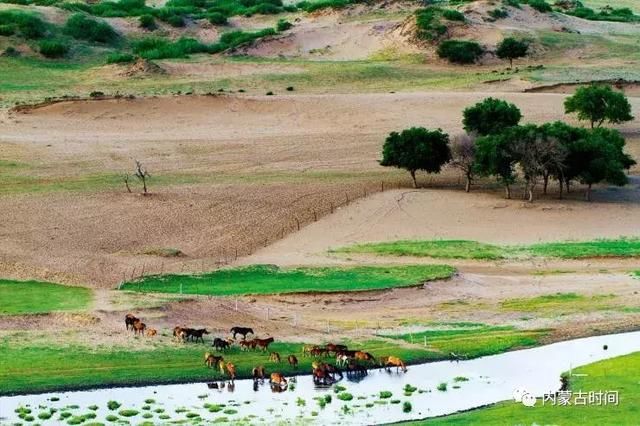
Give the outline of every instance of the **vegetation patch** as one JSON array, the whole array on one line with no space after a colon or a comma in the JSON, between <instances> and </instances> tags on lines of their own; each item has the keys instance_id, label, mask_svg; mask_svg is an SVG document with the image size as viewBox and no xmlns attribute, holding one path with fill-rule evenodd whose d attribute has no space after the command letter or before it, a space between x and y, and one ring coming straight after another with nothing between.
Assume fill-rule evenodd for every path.
<instances>
[{"instance_id":1,"label":"vegetation patch","mask_svg":"<svg viewBox=\"0 0 640 426\"><path fill-rule=\"evenodd\" d=\"M502 309L509 311L530 312L534 312L542 314L553 314L557 313L563 315L586 311L604 310L616 308L616 304L611 302L615 295L598 295L589 297L573 293L555 293L557 294L546 295L529 298L510 299L503 301L500 305Z\"/></svg>"},{"instance_id":2,"label":"vegetation patch","mask_svg":"<svg viewBox=\"0 0 640 426\"><path fill-rule=\"evenodd\" d=\"M246 267L225 269L202 275L168 275L147 277L140 280L123 284L121 289L144 292L154 292L221 295L264 294L307 292L332 292L378 290L387 288L413 286L430 280L450 278L454 271L452 267L445 265L422 265L379 267L337 267L284 269L268 265L258 265Z\"/></svg>"},{"instance_id":3,"label":"vegetation patch","mask_svg":"<svg viewBox=\"0 0 640 426\"><path fill-rule=\"evenodd\" d=\"M92 292L88 288L68 286L45 282L29 281L0 280L0 315L4 314L15 315L20 314L43 313L55 311L68 311L81 310L87 307L92 299Z\"/></svg>"}]
</instances>

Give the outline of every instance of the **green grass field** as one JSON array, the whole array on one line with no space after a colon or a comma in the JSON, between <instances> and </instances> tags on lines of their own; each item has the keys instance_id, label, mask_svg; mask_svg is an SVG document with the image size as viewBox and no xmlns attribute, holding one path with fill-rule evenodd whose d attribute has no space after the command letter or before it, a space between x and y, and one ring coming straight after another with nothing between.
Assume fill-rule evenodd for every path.
<instances>
[{"instance_id":1,"label":"green grass field","mask_svg":"<svg viewBox=\"0 0 640 426\"><path fill-rule=\"evenodd\" d=\"M385 335L384 337L400 339L410 343L421 344L426 340L428 348L433 348L447 355L452 352L465 357L472 358L496 354L515 349L534 346L540 343L540 339L546 336L550 330L519 330L509 326L497 326L475 325L455 327L449 329L434 329L398 335Z\"/></svg>"},{"instance_id":2,"label":"green grass field","mask_svg":"<svg viewBox=\"0 0 640 426\"><path fill-rule=\"evenodd\" d=\"M614 295L604 295L586 296L573 293L557 293L555 294L538 296L531 298L508 299L500 303L500 308L505 311L526 312L535 312L538 316L543 315L564 315L582 312L592 312L598 310L606 310L620 308L625 308L613 302Z\"/></svg>"},{"instance_id":3,"label":"green grass field","mask_svg":"<svg viewBox=\"0 0 640 426\"><path fill-rule=\"evenodd\" d=\"M482 243L474 241L456 240L406 240L389 242L369 243L350 246L334 250L335 253L368 253L385 256L408 256L453 259L494 260L498 259L535 257L571 259L607 257L640 257L640 238L601 239L579 242L574 241L545 243L522 246L501 246Z\"/></svg>"},{"instance_id":4,"label":"green grass field","mask_svg":"<svg viewBox=\"0 0 640 426\"><path fill-rule=\"evenodd\" d=\"M92 299L92 291L86 288L66 286L47 282L27 281L0 280L0 315L9 315L39 313L43 313L55 311L71 311L84 309L89 305Z\"/></svg>"},{"instance_id":5,"label":"green grass field","mask_svg":"<svg viewBox=\"0 0 640 426\"><path fill-rule=\"evenodd\" d=\"M531 408L512 402L503 402L490 407L474 410L464 413L421 421L401 423L406 426L417 426L491 425L509 426L524 425L553 425L564 426L587 425L611 425L622 426L639 424L640 414L640 394L638 386L638 371L640 371L640 352L629 355L599 362L575 369L573 374L584 374L584 376L573 376L570 381L570 387L573 392L606 391L619 391L619 405L556 406L544 405L539 399L535 407Z\"/></svg>"},{"instance_id":6,"label":"green grass field","mask_svg":"<svg viewBox=\"0 0 640 426\"><path fill-rule=\"evenodd\" d=\"M247 267L225 269L201 275L174 275L152 276L136 281L123 284L121 289L135 291L212 295L221 296L259 294L359 291L376 290L417 285L430 280L450 278L454 271L452 267L445 265L424 265L393 267L330 267L283 269L268 265L256 265Z\"/></svg>"},{"instance_id":7,"label":"green grass field","mask_svg":"<svg viewBox=\"0 0 640 426\"><path fill-rule=\"evenodd\" d=\"M204 352L211 350L210 344L205 345L192 343L169 345L158 344L151 350L130 350L123 348L104 348L96 350L77 346L61 346L56 344L31 346L22 342L18 343L6 337L0 343L0 395L108 386L199 381L221 378L219 371L204 366ZM239 377L248 378L252 368L258 365L264 365L268 372L279 371L289 375L295 372L286 361L277 364L269 361L269 352L241 351L236 347L224 353L225 360L233 362L238 370ZM408 348L379 339L355 344L348 342L354 348L365 348L375 356L394 355L399 356L407 362L414 363L437 359L438 354L417 348ZM300 362L298 372L309 373L312 359L301 356L301 344L275 342L269 349L279 353L284 358L290 354L296 354Z\"/></svg>"}]
</instances>

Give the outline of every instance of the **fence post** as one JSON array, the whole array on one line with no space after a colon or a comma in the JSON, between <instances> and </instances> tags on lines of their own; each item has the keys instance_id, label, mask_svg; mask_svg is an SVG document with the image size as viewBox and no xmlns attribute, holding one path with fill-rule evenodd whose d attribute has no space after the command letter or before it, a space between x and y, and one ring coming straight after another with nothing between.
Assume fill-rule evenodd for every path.
<instances>
[{"instance_id":1,"label":"fence post","mask_svg":"<svg viewBox=\"0 0 640 426\"><path fill-rule=\"evenodd\" d=\"M298 218L296 216L295 219L298 232L300 229L300 223Z\"/></svg>"},{"instance_id":2,"label":"fence post","mask_svg":"<svg viewBox=\"0 0 640 426\"><path fill-rule=\"evenodd\" d=\"M238 300L236 297L235 302L235 311L238 311Z\"/></svg>"},{"instance_id":3,"label":"fence post","mask_svg":"<svg viewBox=\"0 0 640 426\"><path fill-rule=\"evenodd\" d=\"M384 192L384 181L381 181L381 192Z\"/></svg>"},{"instance_id":4,"label":"fence post","mask_svg":"<svg viewBox=\"0 0 640 426\"><path fill-rule=\"evenodd\" d=\"M317 212L315 210L313 211L314 221L317 221Z\"/></svg>"}]
</instances>

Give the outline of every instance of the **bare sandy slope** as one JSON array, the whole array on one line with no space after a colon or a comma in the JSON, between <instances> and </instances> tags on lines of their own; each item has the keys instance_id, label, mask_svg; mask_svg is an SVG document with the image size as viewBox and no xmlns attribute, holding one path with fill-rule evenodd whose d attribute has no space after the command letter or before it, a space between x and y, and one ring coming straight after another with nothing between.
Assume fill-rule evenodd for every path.
<instances>
[{"instance_id":1,"label":"bare sandy slope","mask_svg":"<svg viewBox=\"0 0 640 426\"><path fill-rule=\"evenodd\" d=\"M406 177L378 166L380 147L388 132L412 126L440 127L451 133L461 132L461 110L486 96L481 93L412 93L408 94L312 95L266 97L178 97L126 100L67 102L38 109L26 114L11 114L2 120L0 160L18 163L18 167L4 169L0 185L4 219L0 224L0 271L3 276L34 277L70 282L112 286L134 269L154 272L209 269L221 258L235 257L236 247L240 255L295 228L295 218L308 222L317 208L325 210L363 193L364 186L380 188L380 180ZM485 204L484 212L504 211L503 216L486 216L487 223L534 237L523 228L521 208L494 209L490 206L503 203L497 194L467 196L457 192L426 193L429 197L453 199L457 214L441 200L431 214L445 218L470 212L469 202ZM538 122L563 118L563 94L495 94L522 107L526 120ZM151 173L152 198L126 193L119 174L132 168L133 158L142 160ZM588 217L583 230L601 230L594 218L598 205L584 206L558 206L570 210L565 221L580 223L582 214ZM391 192L370 201L381 213L368 218L377 220L397 205ZM358 219L357 226L369 231L360 239L376 239L391 235L392 223L379 225L389 229L379 233L366 219ZM170 259L141 254L153 248L175 248L183 251L187 258ZM424 216L431 203L410 197L414 216ZM327 240L320 230L312 246L322 250L345 240ZM622 218L624 208L634 217L634 201L605 209ZM53 191L48 188L74 181L83 189L79 192ZM637 121L622 128L630 136L638 134ZM457 174L447 173L435 181L455 183ZM463 233L460 227L460 237L484 239L479 233ZM537 203L541 217L554 217ZM629 222L613 233L628 233ZM640 98L631 98L635 111L640 107ZM297 238L301 246L309 234L303 233ZM572 235L548 231L544 236ZM629 152L635 153L638 145L632 141ZM466 213L481 222L480 213ZM395 213L395 223L402 223L402 215ZM446 235L434 230L432 236Z\"/></svg>"},{"instance_id":2,"label":"bare sandy slope","mask_svg":"<svg viewBox=\"0 0 640 426\"><path fill-rule=\"evenodd\" d=\"M622 191L627 193L627 201L590 203L558 200L538 201L533 204L516 200L504 200L492 195L445 190L396 190L374 195L342 209L336 213L244 259L245 263L283 263L292 264L329 261L327 250L357 243L406 239L466 239L494 243L514 244L576 239L581 240L598 238L640 235L640 198L636 185L613 193L618 201ZM608 198L607 190L603 190L599 195L604 202Z\"/></svg>"}]
</instances>

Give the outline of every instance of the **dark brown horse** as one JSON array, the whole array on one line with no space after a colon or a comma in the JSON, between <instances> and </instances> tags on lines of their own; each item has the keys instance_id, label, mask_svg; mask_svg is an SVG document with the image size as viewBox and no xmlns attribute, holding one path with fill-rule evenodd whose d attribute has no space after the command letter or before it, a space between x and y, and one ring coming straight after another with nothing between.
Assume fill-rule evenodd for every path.
<instances>
[{"instance_id":1,"label":"dark brown horse","mask_svg":"<svg viewBox=\"0 0 640 426\"><path fill-rule=\"evenodd\" d=\"M298 365L298 360L296 356L294 355L289 355L287 359L289 364L295 369L297 369Z\"/></svg>"},{"instance_id":2,"label":"dark brown horse","mask_svg":"<svg viewBox=\"0 0 640 426\"><path fill-rule=\"evenodd\" d=\"M214 338L212 345L216 350L224 350L229 349L230 345L228 344L230 343L225 340L220 338Z\"/></svg>"},{"instance_id":3,"label":"dark brown horse","mask_svg":"<svg viewBox=\"0 0 640 426\"><path fill-rule=\"evenodd\" d=\"M201 341L203 344L204 342L203 334L210 334L206 328L204 329L189 329L188 336L193 340L196 342Z\"/></svg>"},{"instance_id":4,"label":"dark brown horse","mask_svg":"<svg viewBox=\"0 0 640 426\"><path fill-rule=\"evenodd\" d=\"M342 351L346 351L349 349L346 347L348 346L330 343L325 346L325 349L328 356L332 353L335 355Z\"/></svg>"},{"instance_id":5,"label":"dark brown horse","mask_svg":"<svg viewBox=\"0 0 640 426\"><path fill-rule=\"evenodd\" d=\"M252 369L252 375L254 380L264 380L265 376L265 370L264 366L261 365L256 367Z\"/></svg>"},{"instance_id":6,"label":"dark brown horse","mask_svg":"<svg viewBox=\"0 0 640 426\"><path fill-rule=\"evenodd\" d=\"M255 343L256 341L256 346L262 350L263 351L267 351L270 344L274 342L274 337L270 337L266 339L254 339Z\"/></svg>"},{"instance_id":7,"label":"dark brown horse","mask_svg":"<svg viewBox=\"0 0 640 426\"><path fill-rule=\"evenodd\" d=\"M132 314L131 313L127 313L125 317L125 325L127 330L132 329L130 330L134 330L133 325L135 322L139 320L139 319Z\"/></svg>"},{"instance_id":8,"label":"dark brown horse","mask_svg":"<svg viewBox=\"0 0 640 426\"><path fill-rule=\"evenodd\" d=\"M250 334L254 334L253 330L252 328L235 326L230 329L230 333L234 334L233 335L233 339L235 340L236 339L236 335L239 334L243 336L243 339L246 339L246 335L250 333Z\"/></svg>"},{"instance_id":9,"label":"dark brown horse","mask_svg":"<svg viewBox=\"0 0 640 426\"><path fill-rule=\"evenodd\" d=\"M136 334L144 335L145 330L146 328L146 324L139 320L136 320L133 324L134 334L138 335Z\"/></svg>"}]
</instances>

